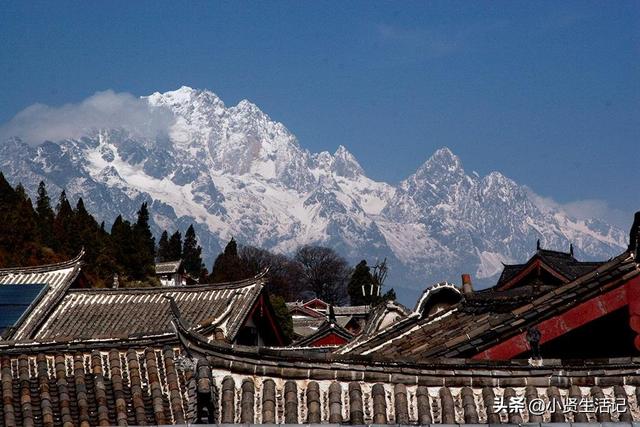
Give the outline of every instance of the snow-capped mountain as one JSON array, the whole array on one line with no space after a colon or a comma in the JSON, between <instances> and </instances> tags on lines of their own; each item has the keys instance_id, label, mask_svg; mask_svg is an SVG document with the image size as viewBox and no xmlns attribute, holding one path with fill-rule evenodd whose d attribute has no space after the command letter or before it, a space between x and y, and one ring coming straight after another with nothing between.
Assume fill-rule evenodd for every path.
<instances>
[{"instance_id":1,"label":"snow-capped mountain","mask_svg":"<svg viewBox=\"0 0 640 427\"><path fill-rule=\"evenodd\" d=\"M579 258L604 259L621 252L625 245L625 233L596 219L588 221L574 219L557 209L541 206L526 188L495 171L484 177L466 173L459 158L446 148L440 149L416 171L397 186L369 179L355 157L342 145L334 152L309 153L283 125L272 120L255 105L245 100L229 108L213 92L183 87L173 92L155 93L142 99L152 109L169 110L174 118L165 136L141 136L120 128L90 129L81 137L32 145L13 137L0 143L0 169L12 183L21 182L31 192L43 178L52 196L64 188L72 199L82 196L88 208L109 224L119 212L133 217L142 202L149 201L155 229L183 230L194 221L208 264L232 235L240 242L287 253L304 244L330 245L353 261L388 257L391 266L390 285L418 290L439 280L457 280L461 272L471 272L482 282L490 284L505 263L528 259L538 238L546 247L566 250L573 241Z\"/></svg>"}]
</instances>

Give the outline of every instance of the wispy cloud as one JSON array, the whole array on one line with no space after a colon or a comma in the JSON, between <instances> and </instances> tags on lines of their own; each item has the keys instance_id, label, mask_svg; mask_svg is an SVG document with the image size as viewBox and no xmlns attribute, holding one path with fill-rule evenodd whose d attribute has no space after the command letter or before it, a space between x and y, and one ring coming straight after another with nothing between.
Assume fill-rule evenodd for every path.
<instances>
[{"instance_id":1,"label":"wispy cloud","mask_svg":"<svg viewBox=\"0 0 640 427\"><path fill-rule=\"evenodd\" d=\"M613 207L607 202L603 200L593 199L578 200L565 203L560 203L551 198L541 196L529 190L532 199L538 207L544 210L559 210L576 219L581 219L585 220L592 219L599 219L615 226L623 230L630 228L633 218L633 213L629 212Z\"/></svg>"},{"instance_id":2,"label":"wispy cloud","mask_svg":"<svg viewBox=\"0 0 640 427\"><path fill-rule=\"evenodd\" d=\"M447 34L430 30L417 28L412 29L404 28L387 24L378 24L376 28L379 38L384 42L398 45L415 50L415 52L434 57L447 55L454 52L460 48L461 44L461 39L460 34Z\"/></svg>"},{"instance_id":3,"label":"wispy cloud","mask_svg":"<svg viewBox=\"0 0 640 427\"><path fill-rule=\"evenodd\" d=\"M483 22L458 28L449 26L425 27L408 27L386 23L379 23L375 25L375 34L380 43L394 49L410 53L414 59L443 57L454 54L467 49L473 45L474 41L490 33L505 28L506 21L494 21L492 22Z\"/></svg>"},{"instance_id":4,"label":"wispy cloud","mask_svg":"<svg viewBox=\"0 0 640 427\"><path fill-rule=\"evenodd\" d=\"M0 127L0 141L13 137L19 137L25 142L32 145L38 144L46 140L57 141L69 138L77 138L93 130L109 128L123 129L136 136L153 138L159 135L167 134L168 130L174 119L173 115L167 110L150 106L146 101L128 93L117 93L111 90L98 92L79 103L53 107L41 104L35 104L26 108L5 124Z\"/></svg>"}]
</instances>

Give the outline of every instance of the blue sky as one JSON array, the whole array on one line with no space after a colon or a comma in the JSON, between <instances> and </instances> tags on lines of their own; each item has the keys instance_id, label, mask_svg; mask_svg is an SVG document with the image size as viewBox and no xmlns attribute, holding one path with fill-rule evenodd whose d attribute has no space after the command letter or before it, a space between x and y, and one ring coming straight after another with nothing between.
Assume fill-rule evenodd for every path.
<instances>
[{"instance_id":1,"label":"blue sky","mask_svg":"<svg viewBox=\"0 0 640 427\"><path fill-rule=\"evenodd\" d=\"M96 92L108 89L140 95L175 89L182 85L214 90L228 105L247 97L297 135L302 145L312 151L335 150L340 143L350 148L371 177L395 183L414 171L436 148L447 146L460 156L466 169L485 174L494 169L561 203L580 202L579 209L626 215L640 208L638 184L640 128L640 2L496 2L131 2L3 3L0 18L0 124L7 121L22 109L36 102L52 105L78 102Z\"/></svg>"}]
</instances>

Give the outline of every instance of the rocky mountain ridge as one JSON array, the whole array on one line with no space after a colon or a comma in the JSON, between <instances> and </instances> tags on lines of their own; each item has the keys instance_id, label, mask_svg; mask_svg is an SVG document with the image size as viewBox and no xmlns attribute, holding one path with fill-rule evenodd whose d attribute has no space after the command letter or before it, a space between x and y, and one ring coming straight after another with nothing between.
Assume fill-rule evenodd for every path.
<instances>
[{"instance_id":1,"label":"rocky mountain ridge","mask_svg":"<svg viewBox=\"0 0 640 427\"><path fill-rule=\"evenodd\" d=\"M109 225L118 213L132 216L142 202L148 200L155 229L184 229L194 221L208 264L231 236L243 243L287 253L306 243L332 246L353 261L388 257L391 268L389 284L410 294L439 280L458 280L460 272L471 272L482 285L492 283L504 263L521 262L531 255L539 238L545 247L566 250L572 242L580 259L606 259L624 249L626 233L599 220L578 220L557 209L540 206L525 187L495 171L483 177L465 172L461 160L447 148L438 149L418 170L396 186L368 178L355 157L342 145L334 152L309 153L283 124L273 121L255 105L245 100L229 108L213 92L183 87L175 91L153 94L142 99L152 108L168 110L175 117L166 134L149 137L134 136L125 129L91 129L82 137L32 145L13 137L0 143L0 169L12 183L20 182L30 191L35 191L40 180L45 179L52 195L64 188L72 199L82 196L88 208Z\"/></svg>"}]
</instances>

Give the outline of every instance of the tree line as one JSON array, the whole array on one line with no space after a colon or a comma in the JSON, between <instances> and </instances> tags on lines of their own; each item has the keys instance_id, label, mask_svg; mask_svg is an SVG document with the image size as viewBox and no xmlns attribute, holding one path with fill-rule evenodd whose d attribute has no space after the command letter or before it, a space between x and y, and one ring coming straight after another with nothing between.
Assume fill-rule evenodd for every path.
<instances>
[{"instance_id":1,"label":"tree line","mask_svg":"<svg viewBox=\"0 0 640 427\"><path fill-rule=\"evenodd\" d=\"M84 248L84 272L93 287L112 287L116 274L119 286L159 286L154 267L156 262L182 260L186 272L201 283L215 283L247 279L268 269L269 293L284 301L304 300L316 297L335 305L373 305L385 299L396 299L393 290L382 293L387 270L386 261L376 264L372 270L364 259L353 269L344 258L329 247L305 245L289 256L251 246L241 246L232 238L215 260L209 273L202 259L202 251L192 224L183 235L179 230L163 232L157 244L149 225L149 212L147 204L143 202L133 222L119 215L108 230L103 222L99 224L86 208L81 197L73 208L64 190L60 195L54 208L43 181L39 183L35 207L21 184L13 188L0 172L0 267L35 265L65 260L75 256Z\"/></svg>"},{"instance_id":2,"label":"tree line","mask_svg":"<svg viewBox=\"0 0 640 427\"><path fill-rule=\"evenodd\" d=\"M377 264L372 270L363 259L355 268L351 268L345 258L329 247L305 245L301 247L291 256L271 252L267 250L251 246L241 246L232 238L214 262L207 280L212 283L240 280L254 276L266 270L270 280L271 292L288 301L306 300L317 297L332 305L375 305L384 300L395 299L394 289L382 292L387 272L386 260Z\"/></svg>"},{"instance_id":3,"label":"tree line","mask_svg":"<svg viewBox=\"0 0 640 427\"><path fill-rule=\"evenodd\" d=\"M116 278L119 286L160 286L155 276L156 244L149 223L149 212L147 204L143 202L137 213L136 219L132 222L119 215L108 230L103 222L99 223L86 209L83 199L79 197L74 208L68 199L65 191L61 192L54 207L43 181L39 183L35 206L20 183L14 189L0 172L0 267L28 266L63 261L78 255L83 248L85 252L83 271L92 287L112 287ZM200 250L192 225L187 231L180 252L199 259Z\"/></svg>"}]
</instances>

